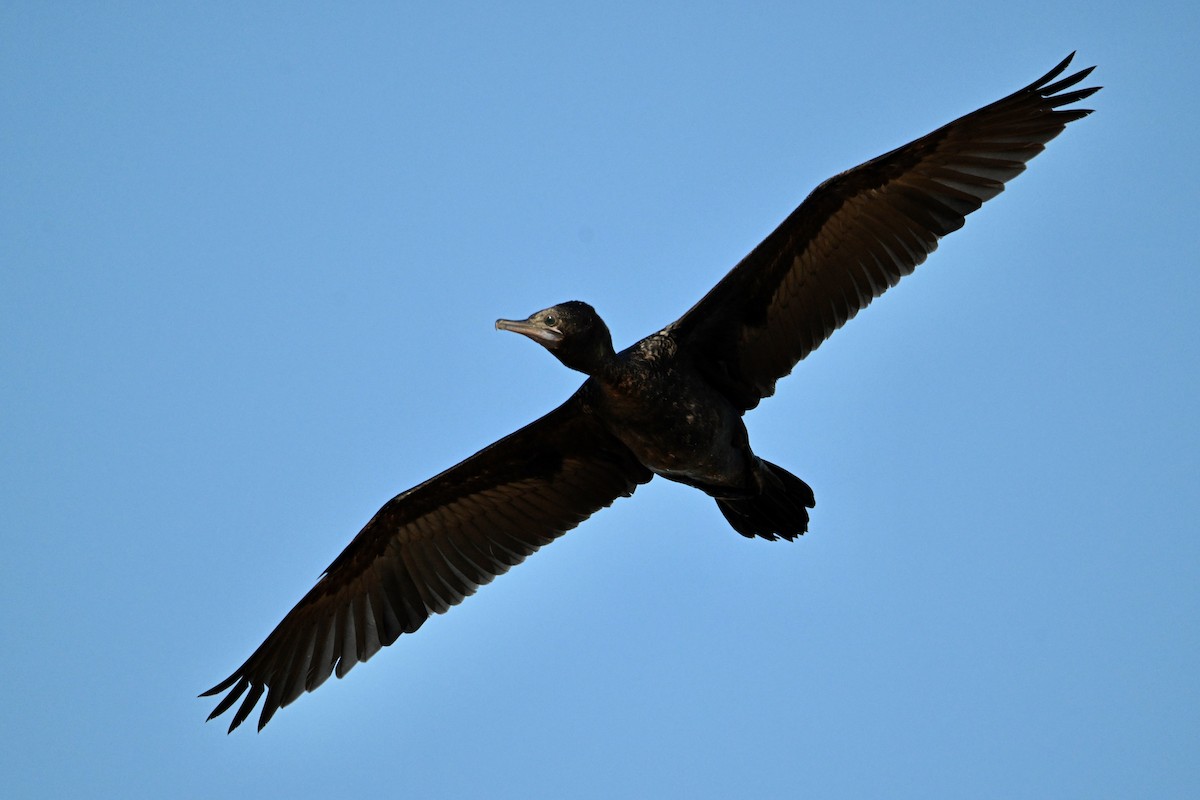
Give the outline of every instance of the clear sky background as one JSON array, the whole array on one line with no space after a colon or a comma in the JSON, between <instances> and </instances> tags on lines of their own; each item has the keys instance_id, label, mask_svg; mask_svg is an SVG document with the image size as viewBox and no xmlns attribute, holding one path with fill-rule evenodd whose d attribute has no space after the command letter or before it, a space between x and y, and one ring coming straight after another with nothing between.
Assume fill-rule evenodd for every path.
<instances>
[{"instance_id":1,"label":"clear sky background","mask_svg":"<svg viewBox=\"0 0 1200 800\"><path fill-rule=\"evenodd\" d=\"M1060 797L1194 797L1200 795L1200 376L1196 3L1015 3L668 4L147 4L5 3L0 10L0 494L3 679L0 767L6 797ZM262 735L203 721L213 704L194 696L233 671L384 501L557 405L581 381L529 341L493 330L493 322L575 297L595 304L622 347L678 317L824 179L1029 83L1074 49L1105 89L1087 103L1097 113L1073 126L916 272L837 333L747 419L756 451L807 479L818 495L810 534L795 544L743 540L701 493L656 480L367 663L280 712Z\"/></svg>"}]
</instances>

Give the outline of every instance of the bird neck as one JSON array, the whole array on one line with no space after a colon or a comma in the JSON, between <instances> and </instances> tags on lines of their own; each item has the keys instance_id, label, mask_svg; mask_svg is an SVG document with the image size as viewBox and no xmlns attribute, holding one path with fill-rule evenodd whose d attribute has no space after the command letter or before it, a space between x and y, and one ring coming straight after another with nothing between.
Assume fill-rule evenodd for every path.
<instances>
[{"instance_id":1,"label":"bird neck","mask_svg":"<svg viewBox=\"0 0 1200 800\"><path fill-rule=\"evenodd\" d=\"M564 352L554 353L564 365L572 369L602 380L609 376L613 375L620 370L621 361L613 350L610 339L593 342L589 348Z\"/></svg>"}]
</instances>

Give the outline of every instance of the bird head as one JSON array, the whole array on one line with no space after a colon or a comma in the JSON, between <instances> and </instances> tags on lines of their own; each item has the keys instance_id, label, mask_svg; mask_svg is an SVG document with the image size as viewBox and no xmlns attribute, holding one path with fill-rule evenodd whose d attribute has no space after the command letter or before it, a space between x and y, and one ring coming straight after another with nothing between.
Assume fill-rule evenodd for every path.
<instances>
[{"instance_id":1,"label":"bird head","mask_svg":"<svg viewBox=\"0 0 1200 800\"><path fill-rule=\"evenodd\" d=\"M567 367L591 375L596 373L606 361L614 356L610 331L591 305L579 301L568 301L539 311L524 320L497 320L496 328L523 334L544 347Z\"/></svg>"}]
</instances>

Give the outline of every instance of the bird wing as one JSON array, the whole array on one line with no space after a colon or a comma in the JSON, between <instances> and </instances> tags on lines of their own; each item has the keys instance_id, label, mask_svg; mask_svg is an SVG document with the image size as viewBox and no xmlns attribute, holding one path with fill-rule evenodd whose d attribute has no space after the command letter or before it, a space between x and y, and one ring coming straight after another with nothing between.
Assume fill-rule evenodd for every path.
<instances>
[{"instance_id":1,"label":"bird wing","mask_svg":"<svg viewBox=\"0 0 1200 800\"><path fill-rule=\"evenodd\" d=\"M774 392L775 383L869 302L911 272L936 249L939 238L963 226L966 216L998 194L1068 123L1086 116L1091 110L1058 108L1090 96L1101 87L1067 90L1085 78L1094 68L1085 69L1053 83L1073 59L1073 53L1039 80L1010 95L950 123L925 136L825 181L774 231L667 331L695 355L696 364L743 409L749 409Z\"/></svg>"},{"instance_id":2,"label":"bird wing","mask_svg":"<svg viewBox=\"0 0 1200 800\"><path fill-rule=\"evenodd\" d=\"M617 498L628 495L653 476L585 410L578 393L556 410L488 447L454 467L387 502L241 667L202 697L228 691L208 719L224 713L249 689L230 726L230 733L246 719L265 692L266 696L258 724L260 730L278 709L319 686L335 671L339 678L404 633L416 631L432 614L443 612Z\"/></svg>"}]
</instances>

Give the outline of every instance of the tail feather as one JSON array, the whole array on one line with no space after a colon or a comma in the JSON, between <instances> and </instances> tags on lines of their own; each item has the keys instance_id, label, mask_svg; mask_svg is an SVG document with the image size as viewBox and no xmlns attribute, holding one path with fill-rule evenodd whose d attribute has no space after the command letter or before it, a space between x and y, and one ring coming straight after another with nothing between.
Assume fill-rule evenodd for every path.
<instances>
[{"instance_id":1,"label":"tail feather","mask_svg":"<svg viewBox=\"0 0 1200 800\"><path fill-rule=\"evenodd\" d=\"M815 507L815 498L812 489L802 480L774 464L760 459L756 476L761 492L755 495L731 497L717 497L716 502L721 512L736 531L746 537L761 537L772 541L780 537L790 541L806 532L809 520L808 509Z\"/></svg>"}]
</instances>

